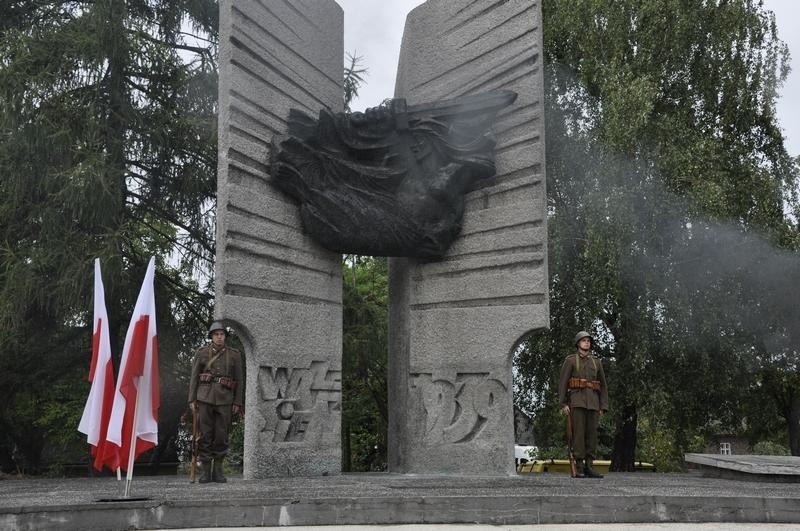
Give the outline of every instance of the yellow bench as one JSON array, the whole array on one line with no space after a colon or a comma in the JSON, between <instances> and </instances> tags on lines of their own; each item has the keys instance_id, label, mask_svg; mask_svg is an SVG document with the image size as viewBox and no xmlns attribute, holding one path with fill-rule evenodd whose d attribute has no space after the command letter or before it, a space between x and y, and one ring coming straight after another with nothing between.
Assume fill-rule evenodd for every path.
<instances>
[{"instance_id":1,"label":"yellow bench","mask_svg":"<svg viewBox=\"0 0 800 531\"><path fill-rule=\"evenodd\" d=\"M569 460L565 459L551 459L549 460L534 460L519 465L517 469L517 473L541 473L543 472L570 473L570 467ZM607 460L595 460L592 464L594 469L598 472L603 473L608 473L611 461ZM636 462L635 467L636 471L655 471L655 467L652 463Z\"/></svg>"}]
</instances>

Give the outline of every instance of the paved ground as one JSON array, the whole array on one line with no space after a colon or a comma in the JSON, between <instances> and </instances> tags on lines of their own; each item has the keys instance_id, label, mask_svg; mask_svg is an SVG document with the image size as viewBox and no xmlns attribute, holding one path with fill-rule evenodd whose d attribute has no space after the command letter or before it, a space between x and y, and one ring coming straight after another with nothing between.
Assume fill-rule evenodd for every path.
<instances>
[{"instance_id":1,"label":"paved ground","mask_svg":"<svg viewBox=\"0 0 800 531\"><path fill-rule=\"evenodd\" d=\"M792 531L800 529L800 524L735 524L727 522L716 524L579 524L543 525L482 525L478 524L398 525L325 525L292 527L290 531L449 531L629 531L747 531L751 530L764 531ZM286 531L286 527L248 527L247 529L257 529L261 531ZM227 527L215 529L218 531L241 531L242 527ZM199 527L185 531L202 531Z\"/></svg>"},{"instance_id":2,"label":"paved ground","mask_svg":"<svg viewBox=\"0 0 800 531\"><path fill-rule=\"evenodd\" d=\"M793 529L800 529L800 483L776 483L707 478L696 474L614 473L601 480L573 479L564 474L531 474L508 477L457 477L362 474L315 478L281 478L265 480L245 480L234 477L226 484L190 484L185 476L134 477L130 500L118 501L120 486L114 478L42 479L0 480L0 529L148 529L234 527L327 525L323 531L332 531L343 525L374 524L354 529L377 529L389 524L415 524L394 529L431 529L420 524L454 524L432 530L463 529L466 524L485 524L471 529L476 531L504 529L521 530L532 524L561 524L574 524L578 527L552 529L619 529L621 524L632 523L635 529L647 529L642 524L683 523L692 527L702 522L724 526L704 529L729 529L728 523L765 524L794 524ZM598 522L606 527L587 527Z\"/></svg>"},{"instance_id":3,"label":"paved ground","mask_svg":"<svg viewBox=\"0 0 800 531\"><path fill-rule=\"evenodd\" d=\"M356 526L305 526L293 527L291 531L383 531L387 530L392 531L579 531L735 531L748 531L752 530L763 531L769 530L782 531L792 531L800 529L800 524L747 524L725 523L688 524L682 523L668 523L666 524L591 524L533 525L514 525L508 526L476 525L470 524L410 525L374 526L370 525ZM286 531L287 527L260 527L244 529L257 529L261 531ZM243 528L217 528L217 531L239 531ZM186 531L200 531L199 527Z\"/></svg>"},{"instance_id":4,"label":"paved ground","mask_svg":"<svg viewBox=\"0 0 800 531\"><path fill-rule=\"evenodd\" d=\"M472 477L377 474L346 474L339 476L312 478L278 478L259 480L246 480L233 476L227 484L191 484L185 476L152 476L134 477L130 497L166 502L215 500L280 499L299 500L303 499L388 497L410 499L428 496L454 496L523 497L527 496L574 497L618 496L625 497L659 496L707 498L757 497L767 499L800 498L800 483L776 483L739 481L704 477L698 473L674 474L648 473L610 473L603 479L574 479L564 474L530 474L507 477ZM125 483L112 478L68 478L64 479L8 479L0 482L0 509L24 506L64 506L95 503L99 500L120 498Z\"/></svg>"}]
</instances>

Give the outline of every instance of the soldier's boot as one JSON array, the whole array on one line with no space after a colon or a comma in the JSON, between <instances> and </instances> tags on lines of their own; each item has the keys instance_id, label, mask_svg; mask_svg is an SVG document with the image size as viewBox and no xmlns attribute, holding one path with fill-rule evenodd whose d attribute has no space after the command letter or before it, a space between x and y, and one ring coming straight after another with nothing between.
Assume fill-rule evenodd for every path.
<instances>
[{"instance_id":1,"label":"soldier's boot","mask_svg":"<svg viewBox=\"0 0 800 531\"><path fill-rule=\"evenodd\" d=\"M223 473L223 458L214 458L213 477L213 481L219 483L226 483L227 479Z\"/></svg>"},{"instance_id":2,"label":"soldier's boot","mask_svg":"<svg viewBox=\"0 0 800 531\"><path fill-rule=\"evenodd\" d=\"M576 466L576 474L571 477L578 478L582 478L583 476L582 472L584 467L583 464L583 460L581 459L576 458L575 460Z\"/></svg>"},{"instance_id":3,"label":"soldier's boot","mask_svg":"<svg viewBox=\"0 0 800 531\"><path fill-rule=\"evenodd\" d=\"M201 476L198 481L200 484L211 482L212 480L212 466L211 462L202 461L202 472Z\"/></svg>"},{"instance_id":4,"label":"soldier's boot","mask_svg":"<svg viewBox=\"0 0 800 531\"><path fill-rule=\"evenodd\" d=\"M586 458L584 468L584 477L589 478L603 478L604 476L593 470L592 466L592 460Z\"/></svg>"}]
</instances>

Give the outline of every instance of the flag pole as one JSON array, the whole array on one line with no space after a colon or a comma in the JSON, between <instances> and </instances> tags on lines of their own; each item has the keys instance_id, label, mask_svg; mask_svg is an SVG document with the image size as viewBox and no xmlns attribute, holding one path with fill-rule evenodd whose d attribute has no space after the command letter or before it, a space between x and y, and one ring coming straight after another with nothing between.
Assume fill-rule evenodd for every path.
<instances>
[{"instance_id":1,"label":"flag pole","mask_svg":"<svg viewBox=\"0 0 800 531\"><path fill-rule=\"evenodd\" d=\"M126 498L130 497L130 491L133 474L133 465L135 458L135 453L137 433L137 418L139 406L139 400L140 396L139 387L140 377L136 377L136 383L135 385L137 390L133 416L133 425L131 429L131 435L130 448L129 452L124 497Z\"/></svg>"}]
</instances>

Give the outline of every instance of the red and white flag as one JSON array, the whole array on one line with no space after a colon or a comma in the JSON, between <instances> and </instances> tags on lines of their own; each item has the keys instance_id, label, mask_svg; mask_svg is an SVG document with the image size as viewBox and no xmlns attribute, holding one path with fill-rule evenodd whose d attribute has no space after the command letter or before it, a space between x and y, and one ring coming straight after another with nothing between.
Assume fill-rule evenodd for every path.
<instances>
[{"instance_id":1,"label":"red and white flag","mask_svg":"<svg viewBox=\"0 0 800 531\"><path fill-rule=\"evenodd\" d=\"M99 259L95 259L93 339L92 344L92 356L88 380L92 383L78 430L87 435L87 442L92 446L91 453L94 459L94 467L98 470L102 470L104 464L115 470L117 466L116 460L105 464L100 458L106 439L106 433L111 412L115 388L113 366L111 355L109 329L104 290Z\"/></svg>"},{"instance_id":2,"label":"red and white flag","mask_svg":"<svg viewBox=\"0 0 800 531\"><path fill-rule=\"evenodd\" d=\"M135 458L158 443L158 410L160 405L156 322L154 288L155 257L149 263L126 336L107 434L108 443L104 449L104 462L106 454L117 454L120 468L127 471L130 479L132 465Z\"/></svg>"}]
</instances>

